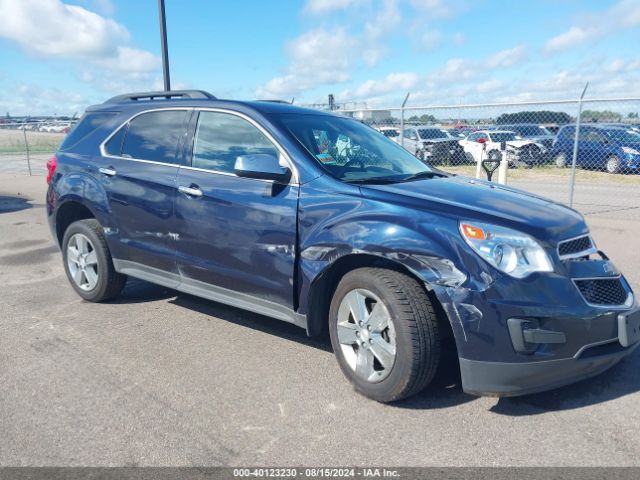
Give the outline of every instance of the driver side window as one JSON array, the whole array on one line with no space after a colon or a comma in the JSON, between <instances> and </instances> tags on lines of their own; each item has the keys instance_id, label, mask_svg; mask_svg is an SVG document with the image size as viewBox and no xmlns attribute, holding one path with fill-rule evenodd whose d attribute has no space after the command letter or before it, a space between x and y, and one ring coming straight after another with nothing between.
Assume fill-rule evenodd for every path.
<instances>
[{"instance_id":1,"label":"driver side window","mask_svg":"<svg viewBox=\"0 0 640 480\"><path fill-rule=\"evenodd\" d=\"M199 115L193 149L192 166L196 168L200 168L225 173L234 173L235 162L238 156L253 154L269 154L279 158L279 151L262 132L246 120L235 115L217 112L201 111Z\"/></svg>"}]
</instances>

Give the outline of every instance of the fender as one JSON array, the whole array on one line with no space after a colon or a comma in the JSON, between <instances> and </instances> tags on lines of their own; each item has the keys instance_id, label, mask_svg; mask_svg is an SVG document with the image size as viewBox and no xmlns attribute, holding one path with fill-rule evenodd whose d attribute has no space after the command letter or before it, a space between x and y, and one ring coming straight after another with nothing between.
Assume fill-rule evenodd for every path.
<instances>
[{"instance_id":1,"label":"fender","mask_svg":"<svg viewBox=\"0 0 640 480\"><path fill-rule=\"evenodd\" d=\"M399 206L381 206L379 201L362 197L357 187L346 185L338 197L334 188L328 190L318 181L304 186L300 201L299 224L299 313L307 314L309 334L318 333L317 312L313 311L312 296L325 275L346 258L357 261L358 257L381 260L401 267L425 284L425 288L434 293L447 315L457 340L466 338L465 330L479 324L483 314L470 302L474 293L485 291L495 280L493 271L478 257L469 253L462 238L458 234L457 219Z\"/></svg>"}]
</instances>

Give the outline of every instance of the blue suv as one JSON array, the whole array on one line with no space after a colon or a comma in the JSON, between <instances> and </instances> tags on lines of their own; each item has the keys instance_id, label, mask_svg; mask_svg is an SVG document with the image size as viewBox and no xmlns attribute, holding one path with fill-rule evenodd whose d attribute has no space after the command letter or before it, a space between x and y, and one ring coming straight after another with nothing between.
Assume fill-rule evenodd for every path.
<instances>
[{"instance_id":1,"label":"blue suv","mask_svg":"<svg viewBox=\"0 0 640 480\"><path fill-rule=\"evenodd\" d=\"M579 133L578 152L576 159L576 165L581 168L604 170L610 173L627 173L640 172L640 134L635 129L618 126L600 125L581 125ZM550 155L557 167L563 168L571 165L572 161L575 136L575 125L567 125L560 128L554 143Z\"/></svg>"},{"instance_id":2,"label":"blue suv","mask_svg":"<svg viewBox=\"0 0 640 480\"><path fill-rule=\"evenodd\" d=\"M85 301L100 302L117 297L129 276L296 324L313 336L328 331L339 366L358 391L380 402L391 402L422 391L436 373L443 347L456 346L464 391L480 395L518 395L556 387L603 372L634 350L640 342L640 312L629 284L617 268L597 248L581 215L566 206L508 187L449 174L428 166L379 132L353 119L276 102L219 100L204 91L180 91L121 95L89 109L49 163L47 206L49 222L71 285Z\"/></svg>"}]
</instances>

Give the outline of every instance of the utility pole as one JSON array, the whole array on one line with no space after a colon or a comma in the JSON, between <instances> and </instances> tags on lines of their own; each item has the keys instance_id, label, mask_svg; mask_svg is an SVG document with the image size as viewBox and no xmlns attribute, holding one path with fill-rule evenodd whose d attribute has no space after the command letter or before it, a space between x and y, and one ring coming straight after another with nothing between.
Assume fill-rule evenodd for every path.
<instances>
[{"instance_id":1,"label":"utility pole","mask_svg":"<svg viewBox=\"0 0 640 480\"><path fill-rule=\"evenodd\" d=\"M164 89L166 91L170 91L170 79L167 40L165 10L164 0L158 0L158 5L160 25L161 42L162 58L163 69Z\"/></svg>"}]
</instances>

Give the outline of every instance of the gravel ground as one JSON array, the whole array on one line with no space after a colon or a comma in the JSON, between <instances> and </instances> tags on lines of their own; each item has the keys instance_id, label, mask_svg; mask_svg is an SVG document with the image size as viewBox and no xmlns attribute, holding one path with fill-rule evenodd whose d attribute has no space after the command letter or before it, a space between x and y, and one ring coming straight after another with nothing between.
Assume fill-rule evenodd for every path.
<instances>
[{"instance_id":1,"label":"gravel ground","mask_svg":"<svg viewBox=\"0 0 640 480\"><path fill-rule=\"evenodd\" d=\"M308 339L301 329L273 320L134 280L117 301L105 304L83 303L68 284L56 249L48 231L43 202L45 186L43 177L0 174L0 466L262 465L493 466L525 465L640 466L640 350L601 376L547 393L510 399L478 398L461 393L455 360L445 360L434 383L419 396L392 406L381 405L357 395L342 376L326 340ZM640 253L637 240L640 230L640 194L635 186L595 187L577 189L576 206L586 215L598 244L626 273L636 291L640 291ZM563 200L566 192L551 184L519 182L519 186Z\"/></svg>"}]
</instances>

